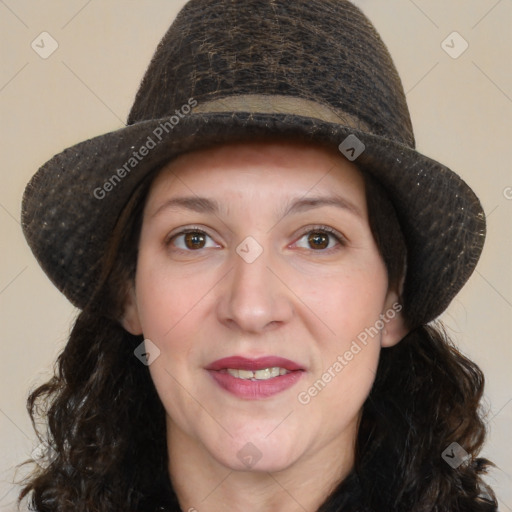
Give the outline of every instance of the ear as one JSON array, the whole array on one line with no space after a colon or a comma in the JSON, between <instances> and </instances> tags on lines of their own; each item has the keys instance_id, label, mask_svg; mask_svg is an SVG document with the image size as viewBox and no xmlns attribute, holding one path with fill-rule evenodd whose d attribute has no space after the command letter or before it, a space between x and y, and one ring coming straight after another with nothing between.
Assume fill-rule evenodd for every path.
<instances>
[{"instance_id":1,"label":"ear","mask_svg":"<svg viewBox=\"0 0 512 512\"><path fill-rule=\"evenodd\" d=\"M399 295L394 291L390 290L387 295L384 309L381 316L384 326L381 332L381 347L390 347L395 345L403 339L408 334L409 330L406 326L404 318L402 314L403 307L399 299Z\"/></svg>"},{"instance_id":2,"label":"ear","mask_svg":"<svg viewBox=\"0 0 512 512\"><path fill-rule=\"evenodd\" d=\"M135 290L133 285L130 287L126 297L124 308L124 312L123 316L120 321L124 329L133 335L141 335L142 331L136 299Z\"/></svg>"}]
</instances>

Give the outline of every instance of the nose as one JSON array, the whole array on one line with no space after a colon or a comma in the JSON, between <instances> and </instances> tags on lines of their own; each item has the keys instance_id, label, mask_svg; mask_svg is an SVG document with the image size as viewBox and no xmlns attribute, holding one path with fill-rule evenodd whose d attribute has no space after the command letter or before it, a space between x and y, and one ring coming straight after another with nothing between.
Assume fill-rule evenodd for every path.
<instances>
[{"instance_id":1,"label":"nose","mask_svg":"<svg viewBox=\"0 0 512 512\"><path fill-rule=\"evenodd\" d=\"M278 265L266 249L254 261L250 262L237 253L232 254L232 269L223 281L219 300L217 304L217 314L220 322L232 329L237 329L242 332L251 333L262 333L277 328L291 320L294 314L292 293L280 275Z\"/></svg>"}]
</instances>

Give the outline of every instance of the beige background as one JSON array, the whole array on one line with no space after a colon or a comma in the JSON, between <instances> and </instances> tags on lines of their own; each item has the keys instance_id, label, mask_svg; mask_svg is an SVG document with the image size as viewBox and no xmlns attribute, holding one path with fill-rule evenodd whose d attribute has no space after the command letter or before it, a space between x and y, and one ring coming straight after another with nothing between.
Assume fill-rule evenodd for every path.
<instances>
[{"instance_id":1,"label":"beige background","mask_svg":"<svg viewBox=\"0 0 512 512\"><path fill-rule=\"evenodd\" d=\"M0 314L3 337L0 364L0 510L13 511L17 487L12 485L15 465L27 457L36 444L24 403L29 389L46 377L67 336L76 312L43 275L24 240L19 223L21 198L25 184L40 165L66 147L87 138L122 126L144 71L156 45L185 1L179 0L44 0L0 0L1 68L0 74L1 142L0 222L1 226ZM413 120L419 150L458 171L480 196L488 218L488 239L478 269L443 318L462 350L481 366L487 377L485 404L489 412L490 437L483 453L499 466L489 478L500 499L502 511L512 510L512 457L510 433L512 421L511 352L512 285L511 256L512 175L510 169L512 150L512 54L512 0L357 0L388 44L403 80ZM58 42L59 48L45 61L31 47L31 42L45 30ZM455 30L470 44L467 50L456 60L447 54L440 44ZM453 52L462 47L455 39Z\"/></svg>"}]
</instances>

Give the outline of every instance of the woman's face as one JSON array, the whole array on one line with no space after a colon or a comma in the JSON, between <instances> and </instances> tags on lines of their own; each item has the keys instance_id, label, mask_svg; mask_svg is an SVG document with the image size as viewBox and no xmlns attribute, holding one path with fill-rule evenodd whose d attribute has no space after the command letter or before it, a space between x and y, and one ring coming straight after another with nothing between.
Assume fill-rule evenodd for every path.
<instances>
[{"instance_id":1,"label":"woman's face","mask_svg":"<svg viewBox=\"0 0 512 512\"><path fill-rule=\"evenodd\" d=\"M396 343L403 335L396 292L388 290L387 272L373 238L368 221L363 178L355 166L341 156L316 146L271 142L227 145L181 156L165 168L153 182L144 211L134 291L125 310L124 326L134 334L143 334L160 353L148 368L166 412L169 447L186 446L193 459L213 467L220 465L234 470L281 471L301 463L310 464L316 458L325 462L343 453L350 463L361 409L374 380L381 346Z\"/></svg>"}]
</instances>

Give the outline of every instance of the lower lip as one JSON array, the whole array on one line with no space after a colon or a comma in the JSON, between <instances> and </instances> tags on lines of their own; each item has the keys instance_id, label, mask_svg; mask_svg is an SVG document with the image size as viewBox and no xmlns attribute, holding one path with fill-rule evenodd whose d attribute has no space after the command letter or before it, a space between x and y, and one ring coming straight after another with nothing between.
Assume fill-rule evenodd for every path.
<instances>
[{"instance_id":1,"label":"lower lip","mask_svg":"<svg viewBox=\"0 0 512 512\"><path fill-rule=\"evenodd\" d=\"M287 374L265 380L246 380L234 377L226 372L208 370L210 374L220 387L238 397L251 400L255 400L267 398L273 396L290 388L302 377L303 371L292 371Z\"/></svg>"}]
</instances>

